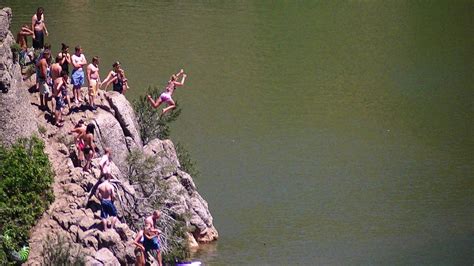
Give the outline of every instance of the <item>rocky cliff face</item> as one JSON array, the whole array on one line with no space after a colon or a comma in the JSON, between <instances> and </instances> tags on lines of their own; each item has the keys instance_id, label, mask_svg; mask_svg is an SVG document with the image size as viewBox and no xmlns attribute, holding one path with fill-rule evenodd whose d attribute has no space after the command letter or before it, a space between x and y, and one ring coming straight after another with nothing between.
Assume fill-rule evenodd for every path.
<instances>
[{"instance_id":1,"label":"rocky cliff face","mask_svg":"<svg viewBox=\"0 0 474 266\"><path fill-rule=\"evenodd\" d=\"M33 107L37 100L35 96L29 94L27 88L35 83L33 79L23 82L18 64L13 64L10 47L14 39L8 29L11 18L11 10L5 7L0 13L0 82L9 89L7 93L0 93L0 131L3 143L12 143L18 136L29 136L34 133L38 134L45 140L46 150L56 174L54 184L55 201L31 231L30 246L30 256L27 265L37 265L42 264L45 239L66 238L77 252L86 256L87 265L104 265L131 264L135 261L133 240L135 233L143 224L143 219L157 207L149 199L148 188L155 188L152 194L174 195L164 200L162 206L170 216L185 217L186 223L193 230L187 234L189 243L193 245L214 241L218 236L207 203L199 194L191 176L181 169L173 143L169 140L156 139L144 146L140 136L140 131L133 109L124 96L115 92L101 93L98 98L100 102L98 111L94 113L86 109L67 115L64 128L57 128L46 121L44 113ZM99 180L100 173L98 165L99 159L94 159L91 173L84 172L77 165L73 136L67 134L80 119L96 124L95 141L101 152L106 147L111 149L113 158L112 173L116 179L114 183L119 196L116 204L121 222L113 229L105 232L101 231L100 202L91 192ZM150 158L156 163L146 184L129 180L129 165L126 158L135 150ZM45 129L38 133L37 127Z\"/></svg>"},{"instance_id":2,"label":"rocky cliff face","mask_svg":"<svg viewBox=\"0 0 474 266\"><path fill-rule=\"evenodd\" d=\"M19 64L14 64L12 52L10 47L16 41L9 29L12 16L12 12L10 8L3 8L0 12L0 132L2 132L0 139L0 143L7 145L15 142L17 138L27 137L34 133L38 133L36 122L33 116L34 109L29 100L28 92L23 83Z\"/></svg>"}]
</instances>

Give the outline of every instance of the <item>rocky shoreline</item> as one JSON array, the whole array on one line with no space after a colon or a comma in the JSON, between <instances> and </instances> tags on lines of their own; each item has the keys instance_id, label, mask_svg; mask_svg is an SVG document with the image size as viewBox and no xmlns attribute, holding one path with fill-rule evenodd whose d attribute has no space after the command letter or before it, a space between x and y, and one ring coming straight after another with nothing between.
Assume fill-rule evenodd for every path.
<instances>
[{"instance_id":1,"label":"rocky shoreline","mask_svg":"<svg viewBox=\"0 0 474 266\"><path fill-rule=\"evenodd\" d=\"M29 260L25 265L40 265L42 261L41 255L45 239L61 236L67 238L78 251L86 256L86 265L125 265L134 263L135 259L133 241L137 224L142 224L145 216L150 214L154 207L144 196L146 188L157 187L153 180L165 184L164 191L159 190L154 192L173 196L166 199L164 206L172 215L184 217L188 228L192 228L186 235L190 247L198 248L200 243L206 243L217 240L218 233L213 224L213 220L206 201L200 196L191 176L182 170L173 144L170 140L155 139L144 145L141 139L139 126L131 105L124 96L115 92L100 93L98 97L100 103L96 113L84 108L65 117L64 127L59 129L50 123L51 116L37 108L38 100L34 94L28 93L28 89L34 84L34 77L24 82L18 64L14 63L10 47L15 41L9 29L12 14L10 8L3 8L0 12L0 83L9 89L7 93L0 93L0 104L1 112L0 121L1 143L7 145L13 143L17 138L39 135L45 143L45 150L55 171L54 190L55 200L31 231ZM120 200L116 203L121 223L117 225L115 230L108 230L104 232L100 230L100 204L94 196L89 197L89 193L98 180L100 173L97 158L93 160L93 167L91 173L84 172L75 163L75 152L73 136L67 134L80 119L96 125L96 144L101 152L106 147L111 149L113 156L113 175L118 179L116 186ZM144 185L128 179L129 166L126 158L136 150L156 161L151 182Z\"/></svg>"}]
</instances>

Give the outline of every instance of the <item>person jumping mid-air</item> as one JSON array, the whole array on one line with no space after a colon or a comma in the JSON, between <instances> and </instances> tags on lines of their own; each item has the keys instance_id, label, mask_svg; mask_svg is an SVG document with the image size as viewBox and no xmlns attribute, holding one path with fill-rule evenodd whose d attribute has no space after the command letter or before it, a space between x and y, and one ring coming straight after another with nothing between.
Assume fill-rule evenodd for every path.
<instances>
[{"instance_id":1,"label":"person jumping mid-air","mask_svg":"<svg viewBox=\"0 0 474 266\"><path fill-rule=\"evenodd\" d=\"M161 115L162 116L167 112L177 107L176 106L176 105L173 99L172 100L172 95L175 89L179 86L183 86L187 75L185 74L183 69L182 69L177 73L171 76L166 87L164 92L160 94L160 95L156 101L149 95L147 95L147 98L153 108L157 108L164 102L168 104L168 106L162 110ZM181 83L176 80L180 77L178 76L182 76Z\"/></svg>"}]
</instances>

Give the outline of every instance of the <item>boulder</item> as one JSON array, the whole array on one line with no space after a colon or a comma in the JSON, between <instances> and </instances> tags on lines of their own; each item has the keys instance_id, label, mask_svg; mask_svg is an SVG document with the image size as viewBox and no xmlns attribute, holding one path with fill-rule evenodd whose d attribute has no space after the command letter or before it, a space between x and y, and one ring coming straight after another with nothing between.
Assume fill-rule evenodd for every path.
<instances>
[{"instance_id":1,"label":"boulder","mask_svg":"<svg viewBox=\"0 0 474 266\"><path fill-rule=\"evenodd\" d=\"M114 91L106 92L106 97L111 107L115 112L115 116L119 122L122 127L125 136L129 137L133 140L134 144L133 146L141 148L143 145L140 135L139 127L137 121L134 110L130 103L125 97L124 95Z\"/></svg>"},{"instance_id":2,"label":"boulder","mask_svg":"<svg viewBox=\"0 0 474 266\"><path fill-rule=\"evenodd\" d=\"M153 139L143 148L144 154L148 156L153 156L157 161L157 165L155 171L159 173L162 178L167 178L177 173L178 169L180 166L175 149L173 143L169 140L165 140Z\"/></svg>"},{"instance_id":3,"label":"boulder","mask_svg":"<svg viewBox=\"0 0 474 266\"><path fill-rule=\"evenodd\" d=\"M17 139L30 136L34 134L38 134L37 123L33 115L34 109L30 103L27 89L24 87L19 64L13 62L13 55L10 47L16 41L9 30L12 13L10 8L4 8L0 10L0 115L0 133L2 136L0 139L0 144L9 145L13 144Z\"/></svg>"},{"instance_id":4,"label":"boulder","mask_svg":"<svg viewBox=\"0 0 474 266\"><path fill-rule=\"evenodd\" d=\"M107 146L111 151L112 159L115 164L123 172L127 172L127 166L126 159L129 152L126 144L125 137L120 124L119 123L112 114L99 109L94 119L94 122L96 126L96 144L100 147L101 152Z\"/></svg>"},{"instance_id":5,"label":"boulder","mask_svg":"<svg viewBox=\"0 0 474 266\"><path fill-rule=\"evenodd\" d=\"M117 265L121 265L120 264L118 260L109 249L105 248L101 248L95 255L94 258L98 261L102 263L107 266Z\"/></svg>"}]
</instances>

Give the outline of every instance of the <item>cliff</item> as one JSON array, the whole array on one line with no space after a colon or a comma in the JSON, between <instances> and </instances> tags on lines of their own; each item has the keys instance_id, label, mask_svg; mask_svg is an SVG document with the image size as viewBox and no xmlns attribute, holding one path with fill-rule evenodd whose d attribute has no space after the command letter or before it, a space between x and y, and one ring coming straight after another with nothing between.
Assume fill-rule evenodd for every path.
<instances>
[{"instance_id":1,"label":"cliff","mask_svg":"<svg viewBox=\"0 0 474 266\"><path fill-rule=\"evenodd\" d=\"M151 213L159 202L166 219L174 219L181 216L188 228L187 239L191 247L198 247L199 243L211 242L219 238L207 203L199 194L191 176L182 170L173 143L169 140L154 139L145 146L140 138L140 129L131 105L124 96L115 92L100 93L98 97L100 103L96 113L84 108L65 117L64 128L57 128L50 123L51 117L34 106L38 101L35 95L28 93L28 88L34 84L34 79L23 81L18 64L13 63L10 46L14 42L9 27L12 12L9 8L4 8L0 13L0 85L9 90L0 94L0 107L2 111L0 118L1 143L10 144L17 138L37 134L45 141L45 150L53 166L56 177L53 185L55 200L30 232L30 255L27 265L37 265L42 263L46 239L51 242L59 238L65 238L77 252L86 256L87 265L133 264L135 259L133 241L135 233L143 224L143 219ZM97 158L93 160L91 173L84 172L78 165L73 136L67 134L80 119L96 125L95 142L101 152L106 147L111 149L113 161L113 174L116 179L114 183L119 196L116 204L120 221L115 230L100 231L100 203L91 192L99 180L100 173ZM133 180L132 166L128 158L132 154L143 154L144 159L149 159L153 162L152 169L146 174L145 179Z\"/></svg>"}]
</instances>

